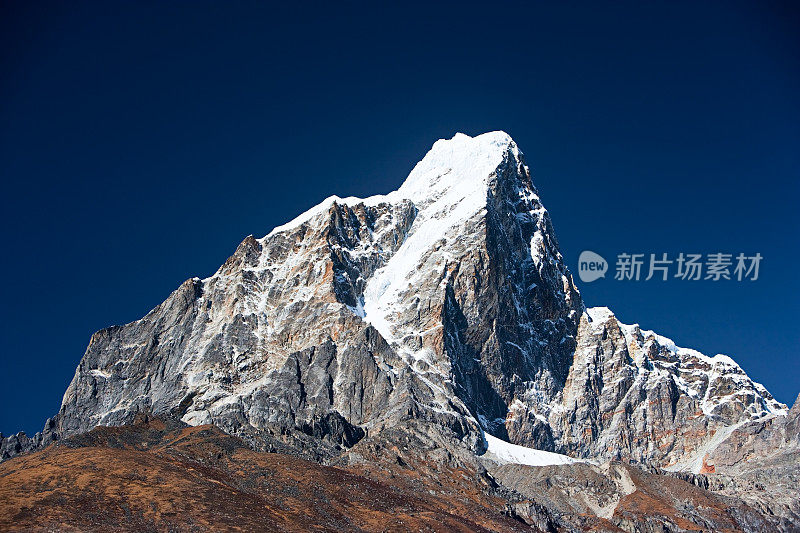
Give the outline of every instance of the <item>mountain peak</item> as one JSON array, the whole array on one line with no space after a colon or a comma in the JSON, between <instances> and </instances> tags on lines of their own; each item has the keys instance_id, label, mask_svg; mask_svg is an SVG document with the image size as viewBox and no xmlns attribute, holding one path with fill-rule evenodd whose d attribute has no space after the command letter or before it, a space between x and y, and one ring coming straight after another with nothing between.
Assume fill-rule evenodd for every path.
<instances>
[{"instance_id":1,"label":"mountain peak","mask_svg":"<svg viewBox=\"0 0 800 533\"><path fill-rule=\"evenodd\" d=\"M489 177L505 159L507 154L519 161L522 155L512 138L504 131L495 131L472 137L462 133L457 133L450 139L441 139L435 142L423 159L415 166L396 194L416 202L424 202L432 197L436 197L451 191L461 196L477 193L485 195Z\"/></svg>"},{"instance_id":2,"label":"mountain peak","mask_svg":"<svg viewBox=\"0 0 800 533\"><path fill-rule=\"evenodd\" d=\"M440 139L435 142L434 145L450 143L454 141L459 142L473 142L488 146L504 147L514 142L510 135L506 132L502 130L496 130L473 136L460 132L456 132L452 138L448 139Z\"/></svg>"},{"instance_id":3,"label":"mountain peak","mask_svg":"<svg viewBox=\"0 0 800 533\"><path fill-rule=\"evenodd\" d=\"M247 238L214 276L184 286L138 322L102 331L93 338L47 434L67 435L99 425L122 425L138 412L169 413L192 425L213 423L260 444L268 431L295 435L299 442L323 429L331 446L350 446L363 435L413 419L447 427L477 450L484 443L479 425L512 442L579 457L624 459L692 470L719 430L770 415L786 414L783 407L727 357L708 358L648 331L619 323L608 308L586 309L560 253L552 223L533 186L521 152L507 133L499 131L471 137L462 133L435 143L396 192L364 199L332 197L261 239Z\"/></svg>"},{"instance_id":4,"label":"mountain peak","mask_svg":"<svg viewBox=\"0 0 800 533\"><path fill-rule=\"evenodd\" d=\"M708 357L634 324L622 324L608 307L586 308L561 255L551 222L514 140L502 131L475 136L460 134L436 142L397 191L364 199L333 196L261 239L246 238L213 277L187 281L139 321L102 330L93 336L57 413L33 439L22 434L0 439L0 460L95 428L133 423L141 413L198 425L213 424L259 450L292 452L330 464L346 465L374 453L408 469L405 452L411 448L452 470L456 456L494 464L565 465L586 470L573 459L600 463L616 459L680 472L728 474L762 450L785 449L776 460L796 455L798 405L790 412L727 356ZM783 491L797 502L795 488ZM771 425L774 437L760 438Z\"/></svg>"},{"instance_id":5,"label":"mountain peak","mask_svg":"<svg viewBox=\"0 0 800 533\"><path fill-rule=\"evenodd\" d=\"M268 235L292 229L327 211L335 203L351 206L359 204L374 206L384 203L397 203L404 200L411 200L419 210L436 203L442 210L451 211L454 206L459 205L461 214L472 214L485 205L489 180L509 154L517 165L522 164L522 153L509 135L502 131L492 131L473 137L457 132L451 139L438 139L421 161L417 163L398 190L365 198L330 196L288 222L273 229Z\"/></svg>"}]
</instances>

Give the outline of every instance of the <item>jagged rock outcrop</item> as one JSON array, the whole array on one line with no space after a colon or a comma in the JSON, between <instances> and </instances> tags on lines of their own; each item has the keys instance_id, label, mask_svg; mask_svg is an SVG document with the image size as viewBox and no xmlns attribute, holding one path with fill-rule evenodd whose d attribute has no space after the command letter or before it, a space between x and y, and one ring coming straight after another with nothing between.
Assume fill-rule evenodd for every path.
<instances>
[{"instance_id":1,"label":"jagged rock outcrop","mask_svg":"<svg viewBox=\"0 0 800 533\"><path fill-rule=\"evenodd\" d=\"M797 488L800 484L800 395L786 416L772 417L743 423L731 431L730 435L704 457L707 486L710 490L741 497L764 514L787 517L793 524L800 524L800 495Z\"/></svg>"},{"instance_id":2,"label":"jagged rock outcrop","mask_svg":"<svg viewBox=\"0 0 800 533\"><path fill-rule=\"evenodd\" d=\"M4 438L0 452L4 458L98 426L128 424L140 413L176 416L191 425L211 423L263 450L284 442L318 460L332 460L367 437L413 421L435 426L478 455L486 449L483 430L514 443L597 461L618 460L688 472L708 471L712 461L718 472L738 473L749 460L736 446L797 450L797 441L774 435L797 431L784 407L727 356L708 357L638 327L621 324L607 308L586 309L561 255L549 215L542 205L521 151L506 133L494 132L472 138L461 134L437 142L397 191L365 199L332 197L260 239L247 237L213 276L187 280L160 305L135 323L104 329L93 335L56 416L32 440L21 435Z\"/></svg>"},{"instance_id":3,"label":"jagged rock outcrop","mask_svg":"<svg viewBox=\"0 0 800 533\"><path fill-rule=\"evenodd\" d=\"M704 459L738 427L752 421L785 420L786 407L775 400L763 386L752 381L731 358L721 355L708 357L696 351L677 347L672 341L635 325L622 325L608 308L591 308L582 316L577 335L578 345L566 384L548 404L525 395L512 406L505 424L513 441L533 444L574 456L604 460L623 460L698 473L703 469Z\"/></svg>"}]
</instances>

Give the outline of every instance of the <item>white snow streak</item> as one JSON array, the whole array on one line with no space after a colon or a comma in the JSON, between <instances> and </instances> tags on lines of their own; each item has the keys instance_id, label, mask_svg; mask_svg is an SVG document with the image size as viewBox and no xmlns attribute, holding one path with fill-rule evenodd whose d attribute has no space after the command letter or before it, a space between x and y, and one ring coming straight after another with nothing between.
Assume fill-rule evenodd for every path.
<instances>
[{"instance_id":1,"label":"white snow streak","mask_svg":"<svg viewBox=\"0 0 800 533\"><path fill-rule=\"evenodd\" d=\"M484 433L488 448L484 456L488 459L492 460L500 464L519 464L531 466L566 465L581 462L565 455L530 448L509 443L487 433Z\"/></svg>"}]
</instances>

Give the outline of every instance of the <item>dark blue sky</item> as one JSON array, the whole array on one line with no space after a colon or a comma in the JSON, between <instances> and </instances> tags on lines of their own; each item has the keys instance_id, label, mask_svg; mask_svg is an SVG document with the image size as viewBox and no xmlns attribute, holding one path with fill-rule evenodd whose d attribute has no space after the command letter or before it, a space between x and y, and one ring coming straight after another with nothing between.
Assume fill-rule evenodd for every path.
<instances>
[{"instance_id":1,"label":"dark blue sky","mask_svg":"<svg viewBox=\"0 0 800 533\"><path fill-rule=\"evenodd\" d=\"M728 353L782 401L791 403L800 390L800 280L800 217L797 206L800 189L800 14L796 3L749 2L589 3L463 3L379 8L375 4L275 9L265 3L46 3L4 1L0 10L0 163L3 260L0 264L0 432L35 431L56 411L92 331L142 317L188 277L211 275L248 233L260 236L331 194L364 196L394 190L437 138L503 129L523 148L572 270L582 249L593 249L612 261L619 252L760 252L764 259L758 282L618 282L610 278L579 286L588 305L609 305L624 322L635 322L709 354Z\"/></svg>"}]
</instances>

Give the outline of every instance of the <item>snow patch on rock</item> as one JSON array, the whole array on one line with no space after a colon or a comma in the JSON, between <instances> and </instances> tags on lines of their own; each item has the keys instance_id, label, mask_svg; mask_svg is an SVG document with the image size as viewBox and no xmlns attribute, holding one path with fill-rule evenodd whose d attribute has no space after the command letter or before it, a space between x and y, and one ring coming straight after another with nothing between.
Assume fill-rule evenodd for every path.
<instances>
[{"instance_id":1,"label":"snow patch on rock","mask_svg":"<svg viewBox=\"0 0 800 533\"><path fill-rule=\"evenodd\" d=\"M577 462L582 462L565 455L530 448L509 443L503 440L493 436L488 433L484 433L487 445L487 450L483 457L499 464L518 464L532 466L567 465Z\"/></svg>"}]
</instances>

